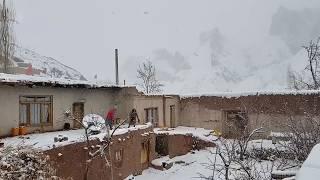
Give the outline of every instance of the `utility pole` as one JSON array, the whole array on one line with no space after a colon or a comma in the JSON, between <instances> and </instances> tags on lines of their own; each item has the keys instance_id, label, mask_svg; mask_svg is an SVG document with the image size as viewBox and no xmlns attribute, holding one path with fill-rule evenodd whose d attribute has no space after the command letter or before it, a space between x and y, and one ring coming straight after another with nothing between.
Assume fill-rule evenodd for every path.
<instances>
[{"instance_id":1,"label":"utility pole","mask_svg":"<svg viewBox=\"0 0 320 180\"><path fill-rule=\"evenodd\" d=\"M118 49L115 49L115 73L116 81L116 85L119 85L119 78L118 63Z\"/></svg>"}]
</instances>

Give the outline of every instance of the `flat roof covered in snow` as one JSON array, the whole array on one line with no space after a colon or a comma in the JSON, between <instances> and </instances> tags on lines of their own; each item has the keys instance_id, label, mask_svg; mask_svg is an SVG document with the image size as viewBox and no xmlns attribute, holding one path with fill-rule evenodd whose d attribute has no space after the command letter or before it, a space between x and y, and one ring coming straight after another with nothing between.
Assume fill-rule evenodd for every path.
<instances>
[{"instance_id":1,"label":"flat roof covered in snow","mask_svg":"<svg viewBox=\"0 0 320 180\"><path fill-rule=\"evenodd\" d=\"M217 97L232 98L236 98L245 96L249 96L268 95L306 95L319 94L320 96L320 90L281 90L283 91L277 90L273 90L275 91L261 91L243 92L221 92L211 93L197 94L183 95L179 96L183 99L192 98L211 97Z\"/></svg>"},{"instance_id":2,"label":"flat roof covered in snow","mask_svg":"<svg viewBox=\"0 0 320 180\"><path fill-rule=\"evenodd\" d=\"M31 86L46 86L51 87L78 88L115 88L132 87L136 87L134 86L118 85L112 84L93 82L81 80L64 79L58 78L56 78L37 76L19 75L0 73L0 84L5 85L10 85Z\"/></svg>"}]
</instances>

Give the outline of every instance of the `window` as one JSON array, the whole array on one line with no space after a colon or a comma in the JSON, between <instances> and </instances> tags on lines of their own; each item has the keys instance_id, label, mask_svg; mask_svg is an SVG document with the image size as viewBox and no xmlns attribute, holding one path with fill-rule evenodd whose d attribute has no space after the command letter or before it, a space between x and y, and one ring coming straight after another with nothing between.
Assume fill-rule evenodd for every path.
<instances>
[{"instance_id":1,"label":"window","mask_svg":"<svg viewBox=\"0 0 320 180\"><path fill-rule=\"evenodd\" d=\"M19 111L19 124L22 125L28 125L32 126L47 125L52 123L52 96L20 96L19 99L20 106Z\"/></svg>"},{"instance_id":2,"label":"window","mask_svg":"<svg viewBox=\"0 0 320 180\"><path fill-rule=\"evenodd\" d=\"M115 156L115 160L118 161L122 161L122 149L117 151L116 150Z\"/></svg>"},{"instance_id":3,"label":"window","mask_svg":"<svg viewBox=\"0 0 320 180\"><path fill-rule=\"evenodd\" d=\"M141 164L144 164L149 162L149 155L150 151L149 146L149 141L145 141L147 142L143 142L141 145Z\"/></svg>"},{"instance_id":4,"label":"window","mask_svg":"<svg viewBox=\"0 0 320 180\"><path fill-rule=\"evenodd\" d=\"M146 122L151 122L154 126L158 126L158 108L149 108L145 109L145 114L146 116L145 115Z\"/></svg>"},{"instance_id":5,"label":"window","mask_svg":"<svg viewBox=\"0 0 320 180\"><path fill-rule=\"evenodd\" d=\"M171 105L170 108L170 126L173 127L175 126L175 115L176 117L175 109L175 105Z\"/></svg>"},{"instance_id":6,"label":"window","mask_svg":"<svg viewBox=\"0 0 320 180\"><path fill-rule=\"evenodd\" d=\"M115 150L115 154L114 161L115 159L114 163L115 161L115 166L119 168L122 166L123 158L123 149L122 148L120 149L116 151Z\"/></svg>"},{"instance_id":7,"label":"window","mask_svg":"<svg viewBox=\"0 0 320 180\"><path fill-rule=\"evenodd\" d=\"M239 136L245 129L248 124L248 118L247 113L239 110L230 110L225 112L226 114L226 120L225 129L227 134L228 132L228 136L233 137Z\"/></svg>"}]
</instances>

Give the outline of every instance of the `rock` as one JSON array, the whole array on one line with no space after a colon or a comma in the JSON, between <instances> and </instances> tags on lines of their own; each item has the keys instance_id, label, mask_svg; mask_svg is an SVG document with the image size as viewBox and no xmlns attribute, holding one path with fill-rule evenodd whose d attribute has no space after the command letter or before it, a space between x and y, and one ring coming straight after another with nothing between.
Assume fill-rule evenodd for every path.
<instances>
[{"instance_id":1,"label":"rock","mask_svg":"<svg viewBox=\"0 0 320 180\"><path fill-rule=\"evenodd\" d=\"M58 142L58 140L59 142L58 137L54 137L54 142Z\"/></svg>"}]
</instances>

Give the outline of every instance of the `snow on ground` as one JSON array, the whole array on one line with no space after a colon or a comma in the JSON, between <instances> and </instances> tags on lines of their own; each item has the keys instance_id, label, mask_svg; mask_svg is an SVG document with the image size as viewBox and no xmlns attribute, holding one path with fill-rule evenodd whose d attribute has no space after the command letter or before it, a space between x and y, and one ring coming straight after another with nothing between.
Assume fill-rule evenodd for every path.
<instances>
[{"instance_id":1,"label":"snow on ground","mask_svg":"<svg viewBox=\"0 0 320 180\"><path fill-rule=\"evenodd\" d=\"M318 180L320 176L320 144L316 144L318 145L314 146L308 157L304 163L303 164L297 175L297 180Z\"/></svg>"},{"instance_id":2,"label":"snow on ground","mask_svg":"<svg viewBox=\"0 0 320 180\"><path fill-rule=\"evenodd\" d=\"M190 134L193 136L205 141L211 141L209 142L215 141L218 139L217 137L213 135L214 130L208 130L203 128L187 127L181 126L179 126L175 128L154 128L154 132L157 134L167 134L171 135L178 134L183 135Z\"/></svg>"},{"instance_id":3,"label":"snow on ground","mask_svg":"<svg viewBox=\"0 0 320 180\"><path fill-rule=\"evenodd\" d=\"M190 153L170 159L167 157L162 158L162 159L158 160L158 163L161 163L163 159L167 163L172 162L174 163L173 167L167 170L163 171L154 169L155 168L148 168L147 170L143 171L142 175L134 177L132 176L127 177L126 180L129 180L134 178L136 180L150 180L148 179L157 180L164 180L162 179L171 180L179 180L179 179L183 180L194 179L200 176L199 173L210 176L213 172L205 168L204 163L208 163L208 158L213 159L213 155L211 154L209 150L213 150L215 148L208 148L207 150L203 150L197 151L194 154Z\"/></svg>"},{"instance_id":4,"label":"snow on ground","mask_svg":"<svg viewBox=\"0 0 320 180\"><path fill-rule=\"evenodd\" d=\"M60 131L55 132L51 132L35 134L30 134L22 136L11 137L7 138L1 140L1 142L4 142L5 147L13 146L14 147L23 146L21 145L33 146L40 149L47 150L53 148L54 144L56 147L78 142L84 140L84 132L83 128L78 130ZM54 142L54 137L58 137L56 136L61 135L68 137L68 141L60 142Z\"/></svg>"},{"instance_id":5,"label":"snow on ground","mask_svg":"<svg viewBox=\"0 0 320 180\"><path fill-rule=\"evenodd\" d=\"M5 147L14 146L12 147L24 146L28 146L30 145L34 147L34 148L38 148L42 150L48 150L53 148L54 147L58 147L79 142L84 142L85 140L85 133L84 129L79 129L77 130L61 131L42 133L23 135L25 136L7 137L9 138L0 139L0 141L4 143ZM132 127L128 128L123 127L115 131L114 135L118 135L127 133L128 131L132 131L140 129L145 129L151 126L151 124L147 123L149 124L140 125L136 125L136 127ZM69 138L68 139L67 141L59 142L54 142L54 137L57 137L58 135L62 135ZM106 131L97 135L94 135L90 136L92 139L97 138L101 139L106 135ZM110 133L112 132L111 130Z\"/></svg>"},{"instance_id":6,"label":"snow on ground","mask_svg":"<svg viewBox=\"0 0 320 180\"><path fill-rule=\"evenodd\" d=\"M152 165L161 166L164 161L167 164L173 163L173 165L170 169L161 171L151 167L143 171L141 175L137 176L129 176L124 180L147 180L151 179L154 180L177 180L184 179L182 180L202 179L199 177L209 177L213 175L213 172L208 165L215 161L215 157L216 147L208 147L207 149L196 151L191 152L185 155L175 157L171 159L167 156L156 159L152 161ZM265 178L271 179L267 176L271 176L271 172L272 168L274 168L271 161L262 161L253 165L258 170L263 169ZM249 146L257 148L259 147L268 148L272 148L276 147L273 145L271 140L263 140L261 139L259 140L250 141ZM186 131L191 129L184 127L180 127L174 132L170 132L170 134L185 134ZM232 164L231 176L235 175L240 172L236 169L240 166ZM293 170L285 171L273 170L279 174L293 174L297 171ZM216 171L214 174L215 179L224 179L224 175ZM222 160L217 155L216 161L217 167L223 164ZM281 164L281 160L273 162L275 166Z\"/></svg>"}]
</instances>

